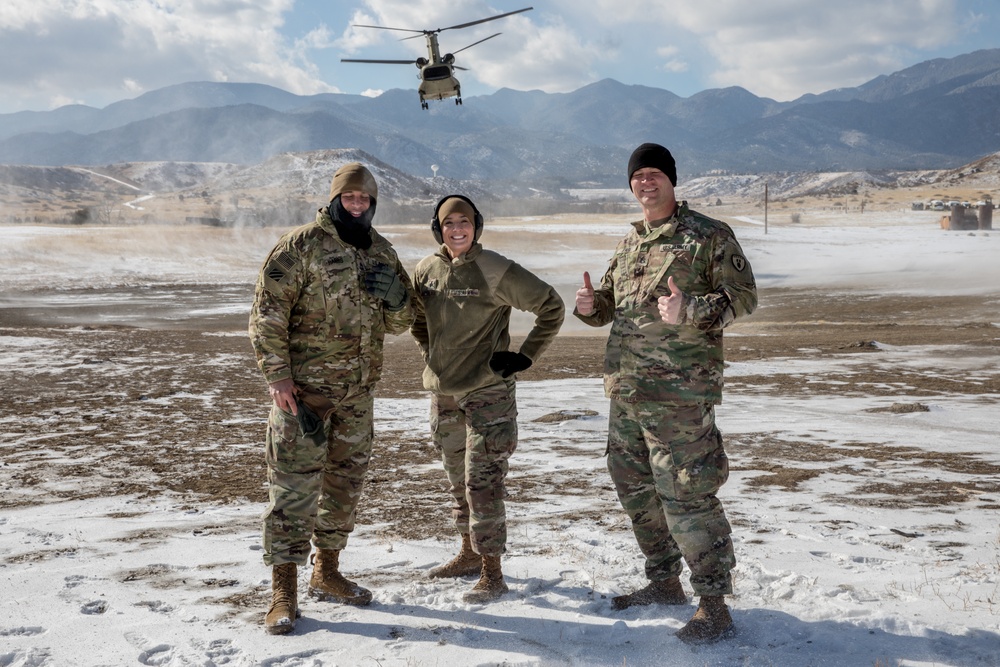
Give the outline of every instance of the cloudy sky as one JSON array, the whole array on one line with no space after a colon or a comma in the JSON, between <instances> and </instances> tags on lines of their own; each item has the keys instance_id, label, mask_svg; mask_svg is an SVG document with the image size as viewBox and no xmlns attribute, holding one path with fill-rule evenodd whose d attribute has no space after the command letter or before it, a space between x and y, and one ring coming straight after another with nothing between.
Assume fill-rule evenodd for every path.
<instances>
[{"instance_id":1,"label":"cloudy sky","mask_svg":"<svg viewBox=\"0 0 1000 667\"><path fill-rule=\"evenodd\" d=\"M644 3L622 0L6 0L0 7L0 113L48 109L75 103L99 107L169 85L191 81L258 82L301 94L336 92L371 95L392 88L417 88L415 66L340 63L341 58L414 59L425 51L423 38L400 41L407 33L350 27L360 23L421 30L446 27L533 5L534 10L477 26L441 32L442 51L454 51L496 32L503 35L459 54L457 63L470 69L460 75L465 97L490 93L501 87L563 93L604 78L666 89L685 97L709 88L739 85L756 94L782 100L861 83L929 59L1000 47L1000 6L993 0L710 0L660 0Z\"/></svg>"}]
</instances>

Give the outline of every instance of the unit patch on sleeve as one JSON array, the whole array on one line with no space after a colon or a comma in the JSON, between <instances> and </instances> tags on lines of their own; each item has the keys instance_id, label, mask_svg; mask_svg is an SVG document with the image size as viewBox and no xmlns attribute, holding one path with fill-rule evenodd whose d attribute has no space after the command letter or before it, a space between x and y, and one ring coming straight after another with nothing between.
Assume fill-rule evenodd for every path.
<instances>
[{"instance_id":1,"label":"unit patch on sleeve","mask_svg":"<svg viewBox=\"0 0 1000 667\"><path fill-rule=\"evenodd\" d=\"M266 270L267 277L277 283L281 283L288 273L295 265L294 259L287 253L283 251L273 258Z\"/></svg>"},{"instance_id":2,"label":"unit patch on sleeve","mask_svg":"<svg viewBox=\"0 0 1000 667\"><path fill-rule=\"evenodd\" d=\"M746 269L747 265L746 259L742 255L734 254L731 258L732 263L734 267L738 272L742 272Z\"/></svg>"}]
</instances>

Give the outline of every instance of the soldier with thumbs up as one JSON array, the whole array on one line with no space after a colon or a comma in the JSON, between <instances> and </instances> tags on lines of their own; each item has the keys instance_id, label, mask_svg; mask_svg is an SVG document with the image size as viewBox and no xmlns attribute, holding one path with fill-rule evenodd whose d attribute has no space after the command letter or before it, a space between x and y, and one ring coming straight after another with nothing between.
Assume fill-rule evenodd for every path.
<instances>
[{"instance_id":1,"label":"soldier with thumbs up","mask_svg":"<svg viewBox=\"0 0 1000 667\"><path fill-rule=\"evenodd\" d=\"M645 572L650 582L644 589L612 599L614 609L655 603L676 605L688 603L679 578L685 560L691 572L690 584L700 600L698 611L676 635L687 643L712 642L724 637L733 624L723 596L732 593L731 571L735 564L730 525L716 493L728 477L728 460L715 421L714 406L720 402L723 383L723 329L739 317L752 313L758 303L753 273L732 230L724 223L701 214L675 199L676 167L669 150L656 144L643 144L634 151L627 166L630 188L644 212L618 246L598 289L594 287L587 272L576 295L575 315L590 326L612 325L606 349L605 392L611 400L607 456L609 470L645 560Z\"/></svg>"}]
</instances>

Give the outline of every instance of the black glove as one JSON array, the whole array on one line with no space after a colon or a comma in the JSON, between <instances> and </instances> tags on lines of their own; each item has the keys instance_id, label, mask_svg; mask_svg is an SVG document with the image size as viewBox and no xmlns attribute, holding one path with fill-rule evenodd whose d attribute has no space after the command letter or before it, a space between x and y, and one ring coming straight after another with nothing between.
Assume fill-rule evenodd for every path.
<instances>
[{"instance_id":1,"label":"black glove","mask_svg":"<svg viewBox=\"0 0 1000 667\"><path fill-rule=\"evenodd\" d=\"M493 354L489 362L490 368L495 372L500 373L503 378L507 378L514 374L527 369L532 365L532 360L520 352L498 351Z\"/></svg>"},{"instance_id":2,"label":"black glove","mask_svg":"<svg viewBox=\"0 0 1000 667\"><path fill-rule=\"evenodd\" d=\"M324 421L311 409L307 405L297 398L296 400L298 412L298 418L299 426L304 436L318 445L322 445L326 443L326 438L324 430Z\"/></svg>"},{"instance_id":3,"label":"black glove","mask_svg":"<svg viewBox=\"0 0 1000 667\"><path fill-rule=\"evenodd\" d=\"M391 311L398 311L404 306L407 296L406 289L393 267L383 263L376 263L367 273L365 277L365 285L368 292L373 295L384 300L386 304L386 308Z\"/></svg>"}]
</instances>

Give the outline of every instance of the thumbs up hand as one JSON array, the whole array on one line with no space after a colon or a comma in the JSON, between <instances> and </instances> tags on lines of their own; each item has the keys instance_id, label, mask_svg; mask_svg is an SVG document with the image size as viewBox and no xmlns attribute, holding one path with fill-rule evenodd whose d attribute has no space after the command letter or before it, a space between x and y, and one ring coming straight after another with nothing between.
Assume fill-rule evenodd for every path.
<instances>
[{"instance_id":1,"label":"thumbs up hand","mask_svg":"<svg viewBox=\"0 0 1000 667\"><path fill-rule=\"evenodd\" d=\"M593 306L594 302L594 289L591 282L590 277L588 272L584 272L583 276L584 280L583 285L576 293L576 310L581 315L590 315L594 310Z\"/></svg>"},{"instance_id":2,"label":"thumbs up hand","mask_svg":"<svg viewBox=\"0 0 1000 667\"><path fill-rule=\"evenodd\" d=\"M679 324L681 317L681 310L683 307L685 296L683 292L678 288L672 276L669 276L667 286L670 292L668 296L661 296L658 298L657 305L662 321L668 324Z\"/></svg>"}]
</instances>

